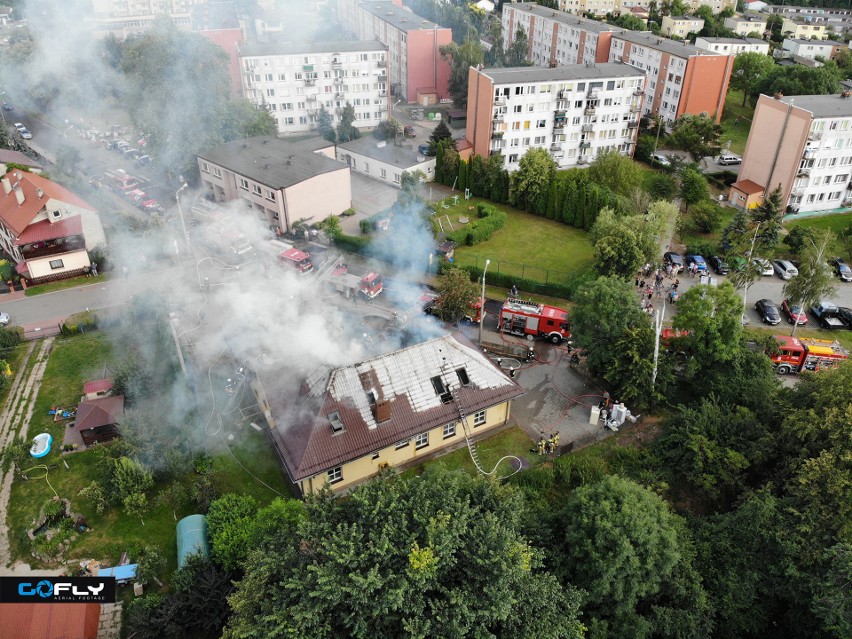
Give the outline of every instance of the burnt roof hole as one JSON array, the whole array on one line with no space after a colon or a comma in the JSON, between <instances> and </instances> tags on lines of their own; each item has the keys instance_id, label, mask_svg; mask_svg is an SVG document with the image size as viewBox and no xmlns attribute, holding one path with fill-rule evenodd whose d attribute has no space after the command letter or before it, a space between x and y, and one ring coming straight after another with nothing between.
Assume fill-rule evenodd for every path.
<instances>
[{"instance_id":1,"label":"burnt roof hole","mask_svg":"<svg viewBox=\"0 0 852 639\"><path fill-rule=\"evenodd\" d=\"M456 369L456 374L462 386L466 386L470 384L470 379L465 368L463 367Z\"/></svg>"},{"instance_id":2,"label":"burnt roof hole","mask_svg":"<svg viewBox=\"0 0 852 639\"><path fill-rule=\"evenodd\" d=\"M344 431L344 426L339 414L336 410L335 412L329 413L328 418L330 422L333 433L336 434L340 433Z\"/></svg>"}]
</instances>

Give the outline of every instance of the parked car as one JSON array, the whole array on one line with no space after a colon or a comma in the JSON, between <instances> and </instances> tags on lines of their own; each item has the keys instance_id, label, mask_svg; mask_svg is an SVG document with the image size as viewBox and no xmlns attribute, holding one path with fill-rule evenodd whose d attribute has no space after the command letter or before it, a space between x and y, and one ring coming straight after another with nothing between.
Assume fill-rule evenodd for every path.
<instances>
[{"instance_id":1,"label":"parked car","mask_svg":"<svg viewBox=\"0 0 852 639\"><path fill-rule=\"evenodd\" d=\"M846 329L852 330L852 308L846 307L838 307L837 315L846 325Z\"/></svg>"},{"instance_id":2,"label":"parked car","mask_svg":"<svg viewBox=\"0 0 852 639\"><path fill-rule=\"evenodd\" d=\"M774 272L783 280L789 280L799 275L798 270L791 262L785 260L779 260L781 259L772 261Z\"/></svg>"},{"instance_id":3,"label":"parked car","mask_svg":"<svg viewBox=\"0 0 852 639\"><path fill-rule=\"evenodd\" d=\"M32 134L26 128L22 128L24 129L19 130L19 132L22 138L28 140L33 138Z\"/></svg>"},{"instance_id":4,"label":"parked car","mask_svg":"<svg viewBox=\"0 0 852 639\"><path fill-rule=\"evenodd\" d=\"M757 257L752 260L754 264L758 266L760 270L760 274L763 276L772 276L774 273L774 269L771 263L767 260L763 258Z\"/></svg>"},{"instance_id":5,"label":"parked car","mask_svg":"<svg viewBox=\"0 0 852 639\"><path fill-rule=\"evenodd\" d=\"M843 281L849 282L852 281L852 269L842 258L834 258L831 262L835 274Z\"/></svg>"},{"instance_id":6,"label":"parked car","mask_svg":"<svg viewBox=\"0 0 852 639\"><path fill-rule=\"evenodd\" d=\"M8 313L4 312L0 312L0 326L8 326L10 322L10 317Z\"/></svg>"},{"instance_id":7,"label":"parked car","mask_svg":"<svg viewBox=\"0 0 852 639\"><path fill-rule=\"evenodd\" d=\"M698 273L707 273L707 265L703 257L699 255L687 255L686 258L686 263L688 268L694 264L696 269Z\"/></svg>"},{"instance_id":8,"label":"parked car","mask_svg":"<svg viewBox=\"0 0 852 639\"><path fill-rule=\"evenodd\" d=\"M722 258L718 256L711 256L708 261L711 267L716 274L726 275L730 272L730 268L728 264Z\"/></svg>"},{"instance_id":9,"label":"parked car","mask_svg":"<svg viewBox=\"0 0 852 639\"><path fill-rule=\"evenodd\" d=\"M409 138L415 138L416 136L416 130L414 126L412 125L406 125L404 128L404 137Z\"/></svg>"},{"instance_id":10,"label":"parked car","mask_svg":"<svg viewBox=\"0 0 852 639\"><path fill-rule=\"evenodd\" d=\"M799 326L808 324L808 317L803 307L792 303L788 299L784 299L781 305L781 312L787 317L787 321L792 324L797 322Z\"/></svg>"},{"instance_id":11,"label":"parked car","mask_svg":"<svg viewBox=\"0 0 852 639\"><path fill-rule=\"evenodd\" d=\"M684 266L684 262L682 256L676 253L672 252L666 252L663 259L665 264L670 264L674 267L678 267L682 269Z\"/></svg>"},{"instance_id":12,"label":"parked car","mask_svg":"<svg viewBox=\"0 0 852 639\"><path fill-rule=\"evenodd\" d=\"M655 153L651 156L652 164L658 164L661 166L669 166L671 163L669 159L666 155L659 153Z\"/></svg>"},{"instance_id":13,"label":"parked car","mask_svg":"<svg viewBox=\"0 0 852 639\"><path fill-rule=\"evenodd\" d=\"M435 155L435 150L434 152L429 144L420 144L418 147L418 154L425 156L431 156Z\"/></svg>"},{"instance_id":14,"label":"parked car","mask_svg":"<svg viewBox=\"0 0 852 639\"><path fill-rule=\"evenodd\" d=\"M14 109L13 105L12 105L6 101L2 101L2 106L3 110L7 111L11 111Z\"/></svg>"},{"instance_id":15,"label":"parked car","mask_svg":"<svg viewBox=\"0 0 852 639\"><path fill-rule=\"evenodd\" d=\"M718 161L719 165L734 165L742 163L742 158L734 154L730 153L724 153L719 156Z\"/></svg>"},{"instance_id":16,"label":"parked car","mask_svg":"<svg viewBox=\"0 0 852 639\"><path fill-rule=\"evenodd\" d=\"M26 130L26 126L19 122L13 125L19 132L22 130Z\"/></svg>"},{"instance_id":17,"label":"parked car","mask_svg":"<svg viewBox=\"0 0 852 639\"><path fill-rule=\"evenodd\" d=\"M776 325L780 323L781 317L777 307L774 302L768 299L760 299L755 304L755 308L764 323L771 325Z\"/></svg>"}]
</instances>

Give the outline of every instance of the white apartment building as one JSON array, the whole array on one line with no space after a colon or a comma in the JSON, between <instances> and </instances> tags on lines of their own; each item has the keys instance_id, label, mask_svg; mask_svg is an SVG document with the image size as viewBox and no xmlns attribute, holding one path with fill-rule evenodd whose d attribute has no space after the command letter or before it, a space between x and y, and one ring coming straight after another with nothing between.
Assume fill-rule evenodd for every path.
<instances>
[{"instance_id":1,"label":"white apartment building","mask_svg":"<svg viewBox=\"0 0 852 639\"><path fill-rule=\"evenodd\" d=\"M756 52L768 55L770 50L770 44L764 40L753 38L744 38L700 37L695 40L694 46L699 49L714 53L736 55L746 52Z\"/></svg>"},{"instance_id":2,"label":"white apartment building","mask_svg":"<svg viewBox=\"0 0 852 639\"><path fill-rule=\"evenodd\" d=\"M259 107L265 108L277 121L279 134L295 134L317 129L320 108L325 107L336 126L347 102L355 109L355 126L359 128L375 127L388 117L389 101L387 86L387 48L378 41L353 41L349 42L330 42L295 45L265 44L245 44L239 49L242 86L245 97Z\"/></svg>"},{"instance_id":3,"label":"white apartment building","mask_svg":"<svg viewBox=\"0 0 852 639\"><path fill-rule=\"evenodd\" d=\"M827 25L824 23L817 23L806 20L784 18L782 22L781 33L784 37L788 37L796 39L809 39L813 38L820 39L827 39Z\"/></svg>"},{"instance_id":4,"label":"white apartment building","mask_svg":"<svg viewBox=\"0 0 852 639\"><path fill-rule=\"evenodd\" d=\"M662 22L660 32L662 35L671 36L684 39L690 34L700 32L704 26L704 19L687 16L664 16Z\"/></svg>"},{"instance_id":5,"label":"white apartment building","mask_svg":"<svg viewBox=\"0 0 852 639\"><path fill-rule=\"evenodd\" d=\"M806 40L790 38L785 38L782 44L781 53L776 57L797 56L814 60L819 57L825 60L830 60L834 58L840 50L847 48L845 43L828 40Z\"/></svg>"},{"instance_id":6,"label":"white apartment building","mask_svg":"<svg viewBox=\"0 0 852 639\"><path fill-rule=\"evenodd\" d=\"M572 65L555 68L528 68L470 69L467 126L467 139L473 147L472 152L485 157L501 153L507 171L517 170L520 159L531 148L542 148L548 150L560 169L590 163L598 154L613 151L632 157L638 129L641 97L645 87L645 74L627 65L615 63L603 63L596 65Z\"/></svg>"},{"instance_id":7,"label":"white apartment building","mask_svg":"<svg viewBox=\"0 0 852 639\"><path fill-rule=\"evenodd\" d=\"M735 16L724 19L724 26L740 36L747 36L751 33L763 34L767 28L767 19L759 16Z\"/></svg>"},{"instance_id":8,"label":"white apartment building","mask_svg":"<svg viewBox=\"0 0 852 639\"><path fill-rule=\"evenodd\" d=\"M609 54L609 48L612 34L624 30L608 24L549 9L533 3L512 4L506 3L503 8L502 19L503 46L506 50L514 40L519 28L523 28L530 41L529 59L537 66L551 66L575 64L590 64L607 62Z\"/></svg>"},{"instance_id":9,"label":"white apartment building","mask_svg":"<svg viewBox=\"0 0 852 639\"><path fill-rule=\"evenodd\" d=\"M103 37L112 34L121 39L133 33L140 33L150 28L157 17L167 15L178 28L189 30L192 24L192 12L194 8L207 4L207 0L91 0L92 14L86 20L97 37Z\"/></svg>"}]
</instances>

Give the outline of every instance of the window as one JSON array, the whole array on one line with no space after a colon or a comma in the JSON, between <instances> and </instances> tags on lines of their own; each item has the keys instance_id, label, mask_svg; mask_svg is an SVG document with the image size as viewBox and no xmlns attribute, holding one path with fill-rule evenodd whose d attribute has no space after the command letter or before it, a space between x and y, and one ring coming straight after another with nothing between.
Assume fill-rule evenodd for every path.
<instances>
[{"instance_id":1,"label":"window","mask_svg":"<svg viewBox=\"0 0 852 639\"><path fill-rule=\"evenodd\" d=\"M547 125L547 121L545 120L538 120L536 126L536 128L545 128Z\"/></svg>"},{"instance_id":2,"label":"window","mask_svg":"<svg viewBox=\"0 0 852 639\"><path fill-rule=\"evenodd\" d=\"M380 453L378 452L374 452L372 455L372 460L374 460L379 459L380 455Z\"/></svg>"},{"instance_id":3,"label":"window","mask_svg":"<svg viewBox=\"0 0 852 639\"><path fill-rule=\"evenodd\" d=\"M207 162L202 162L202 171L205 172L209 172L209 166Z\"/></svg>"},{"instance_id":4,"label":"window","mask_svg":"<svg viewBox=\"0 0 852 639\"><path fill-rule=\"evenodd\" d=\"M400 450L409 446L410 440L405 440L407 441L397 443L395 447L395 450Z\"/></svg>"},{"instance_id":5,"label":"window","mask_svg":"<svg viewBox=\"0 0 852 639\"><path fill-rule=\"evenodd\" d=\"M239 187L245 190L248 190L249 186L249 184L247 180L243 178L239 178Z\"/></svg>"},{"instance_id":6,"label":"window","mask_svg":"<svg viewBox=\"0 0 852 639\"><path fill-rule=\"evenodd\" d=\"M267 199L271 201L275 201L275 193L272 191L267 191L266 199Z\"/></svg>"},{"instance_id":7,"label":"window","mask_svg":"<svg viewBox=\"0 0 852 639\"><path fill-rule=\"evenodd\" d=\"M220 168L218 167L213 167L213 171L212 169L213 174L217 177L222 177L222 173Z\"/></svg>"},{"instance_id":8,"label":"window","mask_svg":"<svg viewBox=\"0 0 852 639\"><path fill-rule=\"evenodd\" d=\"M56 269L63 268L64 266L63 260L59 259L57 260L51 260L49 263L51 269Z\"/></svg>"},{"instance_id":9,"label":"window","mask_svg":"<svg viewBox=\"0 0 852 639\"><path fill-rule=\"evenodd\" d=\"M474 414L474 427L480 426L486 422L486 413L484 410L478 412Z\"/></svg>"},{"instance_id":10,"label":"window","mask_svg":"<svg viewBox=\"0 0 852 639\"><path fill-rule=\"evenodd\" d=\"M380 177L382 178L387 178L386 169L382 168L381 170L380 168Z\"/></svg>"},{"instance_id":11,"label":"window","mask_svg":"<svg viewBox=\"0 0 852 639\"><path fill-rule=\"evenodd\" d=\"M267 89L266 94L269 97L274 97L275 95L275 89L269 88L271 89Z\"/></svg>"},{"instance_id":12,"label":"window","mask_svg":"<svg viewBox=\"0 0 852 639\"><path fill-rule=\"evenodd\" d=\"M429 441L428 432L416 435L414 439L415 443L415 450L421 449L429 446Z\"/></svg>"},{"instance_id":13,"label":"window","mask_svg":"<svg viewBox=\"0 0 852 639\"><path fill-rule=\"evenodd\" d=\"M254 185L253 188L253 192L258 195L262 195L262 188L258 185Z\"/></svg>"},{"instance_id":14,"label":"window","mask_svg":"<svg viewBox=\"0 0 852 639\"><path fill-rule=\"evenodd\" d=\"M443 427L443 439L454 437L456 434L456 426L454 422L450 424L445 424Z\"/></svg>"},{"instance_id":15,"label":"window","mask_svg":"<svg viewBox=\"0 0 852 639\"><path fill-rule=\"evenodd\" d=\"M521 113L522 111L522 106L520 105L515 105L513 108L513 112L516 113Z\"/></svg>"},{"instance_id":16,"label":"window","mask_svg":"<svg viewBox=\"0 0 852 639\"><path fill-rule=\"evenodd\" d=\"M328 483L332 484L337 483L343 480L341 467L337 467L327 471Z\"/></svg>"},{"instance_id":17,"label":"window","mask_svg":"<svg viewBox=\"0 0 852 639\"><path fill-rule=\"evenodd\" d=\"M518 154L510 154L508 160L511 163L516 163L518 160Z\"/></svg>"}]
</instances>

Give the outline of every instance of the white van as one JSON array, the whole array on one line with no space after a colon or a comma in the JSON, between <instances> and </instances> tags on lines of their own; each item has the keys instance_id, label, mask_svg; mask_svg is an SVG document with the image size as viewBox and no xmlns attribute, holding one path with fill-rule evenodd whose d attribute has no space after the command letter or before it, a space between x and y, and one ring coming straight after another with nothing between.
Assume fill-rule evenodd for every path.
<instances>
[{"instance_id":1,"label":"white van","mask_svg":"<svg viewBox=\"0 0 852 639\"><path fill-rule=\"evenodd\" d=\"M718 161L719 165L733 165L742 163L742 158L733 154L727 153L719 156Z\"/></svg>"}]
</instances>

